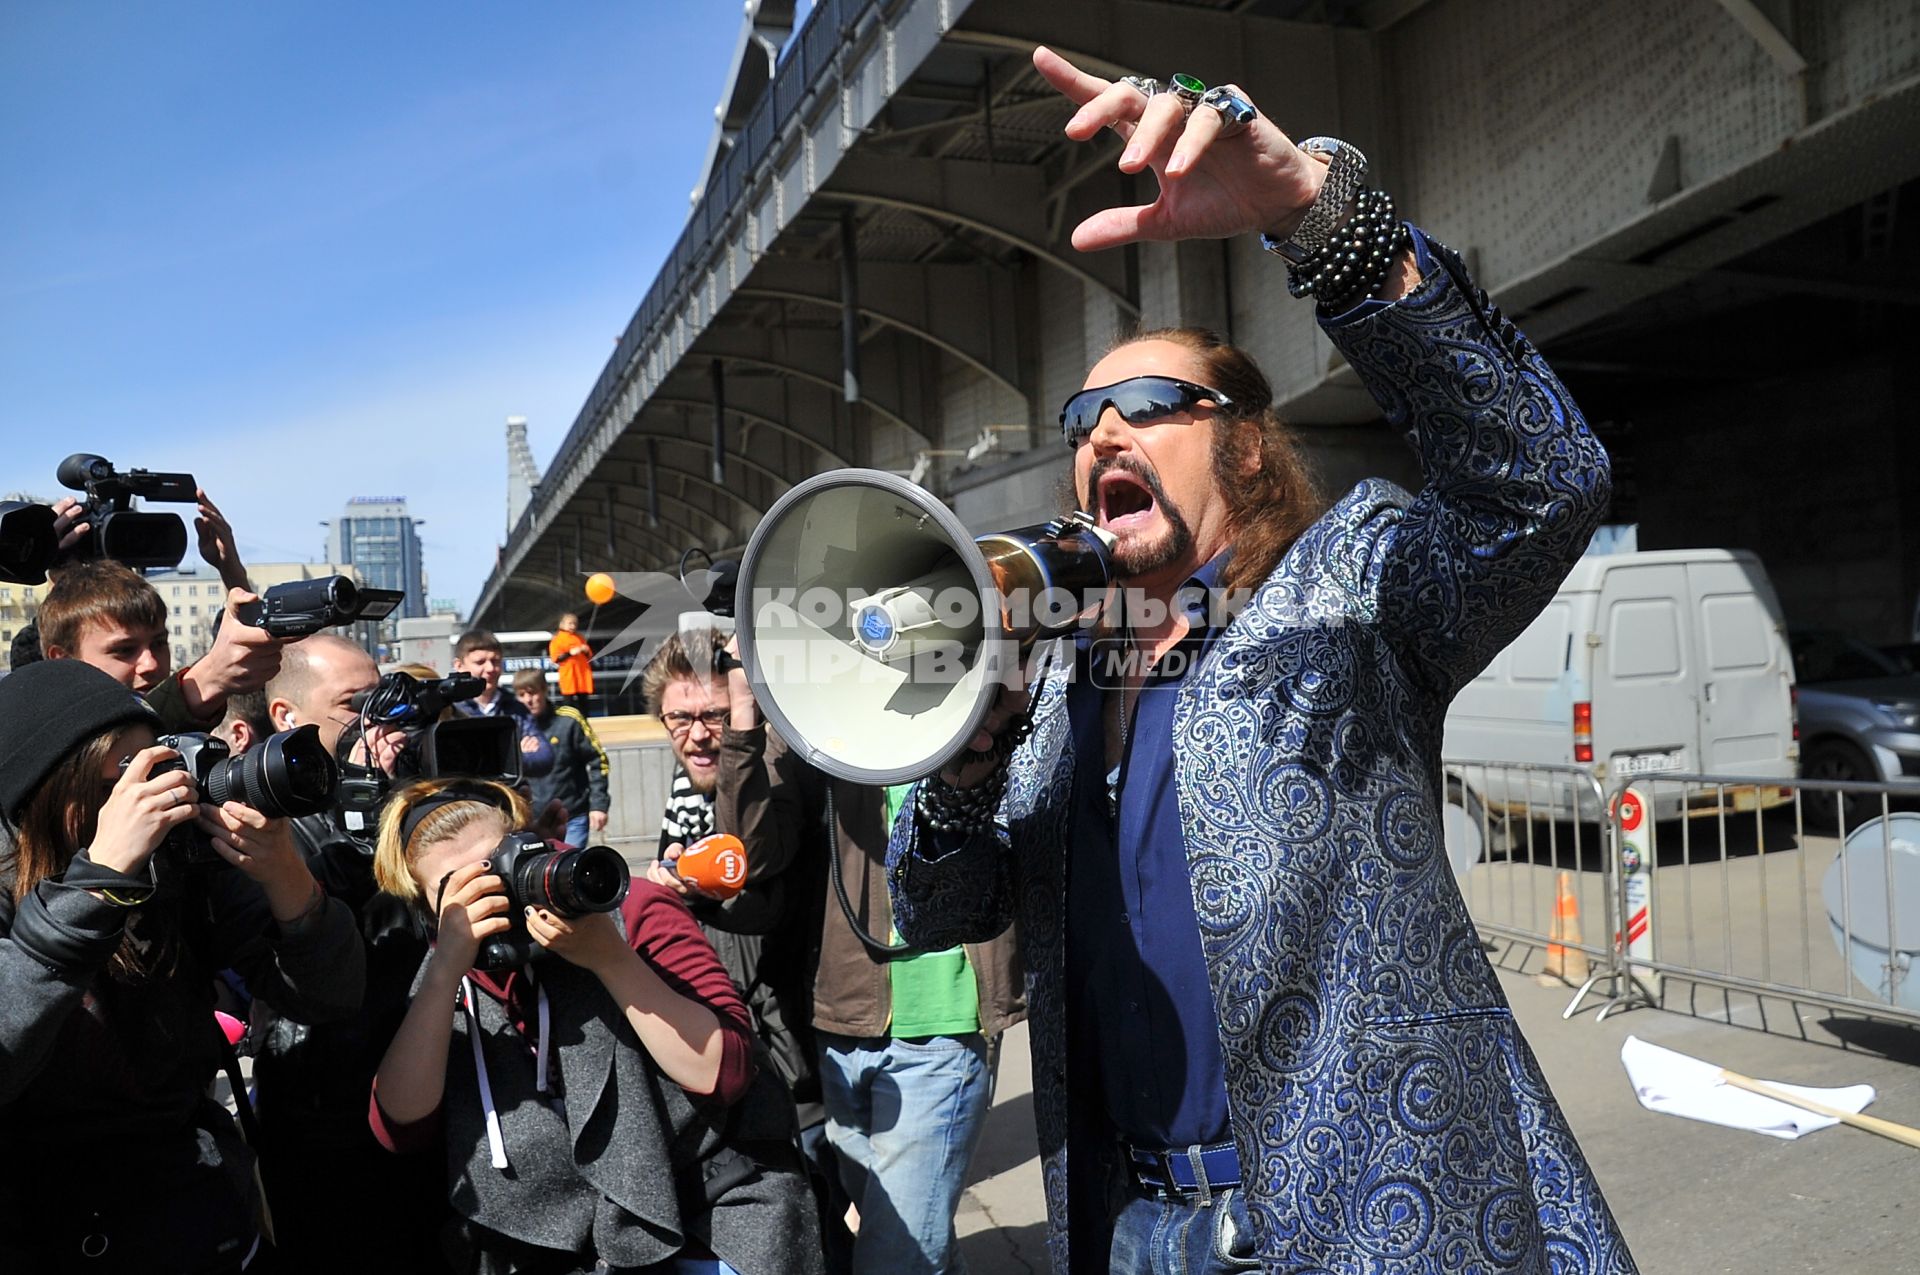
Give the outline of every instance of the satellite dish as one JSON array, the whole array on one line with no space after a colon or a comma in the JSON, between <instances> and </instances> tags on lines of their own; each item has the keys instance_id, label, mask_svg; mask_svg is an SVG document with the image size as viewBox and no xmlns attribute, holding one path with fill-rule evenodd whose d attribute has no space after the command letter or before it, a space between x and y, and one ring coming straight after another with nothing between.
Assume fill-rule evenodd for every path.
<instances>
[{"instance_id":1,"label":"satellite dish","mask_svg":"<svg viewBox=\"0 0 1920 1275\"><path fill-rule=\"evenodd\" d=\"M1866 821L1850 833L1822 881L1822 895L1836 946L1858 981L1883 1002L1920 1012L1920 979L1914 976L1915 955L1920 954L1920 813L1902 812Z\"/></svg>"}]
</instances>

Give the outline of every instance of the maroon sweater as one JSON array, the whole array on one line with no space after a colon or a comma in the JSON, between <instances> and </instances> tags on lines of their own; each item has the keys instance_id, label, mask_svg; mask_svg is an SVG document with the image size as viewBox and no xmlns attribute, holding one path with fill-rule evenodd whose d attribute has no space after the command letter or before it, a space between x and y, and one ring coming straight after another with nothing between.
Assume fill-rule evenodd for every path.
<instances>
[{"instance_id":1,"label":"maroon sweater","mask_svg":"<svg viewBox=\"0 0 1920 1275\"><path fill-rule=\"evenodd\" d=\"M754 1075L753 1042L749 1014L740 993L684 904L671 891L642 879L635 879L620 910L633 948L655 970L671 990L707 1006L719 1020L724 1051L712 1094L689 1093L694 1098L728 1106L744 1095ZM442 1108L411 1122L394 1121L380 1106L376 1080L369 1104L369 1123L376 1139L391 1152L415 1153L438 1149L442 1144ZM538 1038L534 989L517 969L501 978L476 970L469 973L475 988L505 1004L510 1019L532 1047Z\"/></svg>"}]
</instances>

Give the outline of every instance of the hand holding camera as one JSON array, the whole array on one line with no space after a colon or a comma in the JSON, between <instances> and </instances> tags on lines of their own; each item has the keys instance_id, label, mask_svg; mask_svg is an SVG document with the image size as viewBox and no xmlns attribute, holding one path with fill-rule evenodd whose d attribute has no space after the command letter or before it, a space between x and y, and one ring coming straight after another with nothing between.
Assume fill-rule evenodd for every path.
<instances>
[{"instance_id":1,"label":"hand holding camera","mask_svg":"<svg viewBox=\"0 0 1920 1275\"><path fill-rule=\"evenodd\" d=\"M457 976L477 965L483 943L505 936L512 926L511 903L505 892L505 882L494 872L491 860L483 860L458 868L448 876L440 892L434 959Z\"/></svg>"},{"instance_id":2,"label":"hand holding camera","mask_svg":"<svg viewBox=\"0 0 1920 1275\"><path fill-rule=\"evenodd\" d=\"M271 817L239 801L230 800L220 805L206 804L199 806L198 828L218 856L256 882L267 896L272 915L283 924L299 919L317 906L316 893L318 888L297 847L287 819Z\"/></svg>"},{"instance_id":3,"label":"hand holding camera","mask_svg":"<svg viewBox=\"0 0 1920 1275\"><path fill-rule=\"evenodd\" d=\"M634 956L618 918L612 913L592 913L570 918L552 910L529 906L524 911L525 926L530 936L544 949L597 976Z\"/></svg>"},{"instance_id":4,"label":"hand holding camera","mask_svg":"<svg viewBox=\"0 0 1920 1275\"><path fill-rule=\"evenodd\" d=\"M144 870L154 851L177 829L193 821L198 814L198 786L180 765L175 749L157 745L141 750L125 766L97 817L95 834L88 854L94 863L131 876Z\"/></svg>"},{"instance_id":5,"label":"hand holding camera","mask_svg":"<svg viewBox=\"0 0 1920 1275\"><path fill-rule=\"evenodd\" d=\"M215 719L224 711L227 696L261 689L279 671L286 639L274 637L269 631L239 621L240 609L261 601L256 595L239 588L228 592L226 615L207 654L180 674L180 685L188 710L201 720Z\"/></svg>"}]
</instances>

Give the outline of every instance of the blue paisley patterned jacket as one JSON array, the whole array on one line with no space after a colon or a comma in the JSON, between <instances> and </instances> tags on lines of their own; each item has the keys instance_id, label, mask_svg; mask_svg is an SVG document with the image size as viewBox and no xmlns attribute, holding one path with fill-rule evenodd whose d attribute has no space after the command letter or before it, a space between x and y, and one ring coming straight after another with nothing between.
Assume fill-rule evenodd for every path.
<instances>
[{"instance_id":1,"label":"blue paisley patterned jacket","mask_svg":"<svg viewBox=\"0 0 1920 1275\"><path fill-rule=\"evenodd\" d=\"M1395 426L1408 431L1422 458L1426 482L1416 497L1373 479L1353 489L1306 531L1178 692L1174 721L1177 802L1227 1070L1231 1119L1262 1270L1293 1273L1423 1272L1632 1273L1632 1257L1512 1015L1463 906L1441 845L1439 752L1447 703L1548 601L1603 513L1610 489L1607 458L1553 372L1471 282L1457 256L1433 244L1432 267L1409 297L1328 331ZM1106 1271L1109 1209L1120 1169L1083 1061L1069 1057L1062 961L1074 756L1060 661L1035 686L1034 732L1015 754L996 827L942 856L919 842L909 803L890 844L889 869L900 933L926 949L989 938L1019 915L1029 986L1036 1107L1054 1272Z\"/></svg>"}]
</instances>

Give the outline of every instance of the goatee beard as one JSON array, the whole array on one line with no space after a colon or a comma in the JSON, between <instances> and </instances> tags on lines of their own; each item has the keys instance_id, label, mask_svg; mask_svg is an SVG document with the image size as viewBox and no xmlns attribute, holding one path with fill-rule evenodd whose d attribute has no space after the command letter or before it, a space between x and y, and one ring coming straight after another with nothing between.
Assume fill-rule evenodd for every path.
<instances>
[{"instance_id":1,"label":"goatee beard","mask_svg":"<svg viewBox=\"0 0 1920 1275\"><path fill-rule=\"evenodd\" d=\"M1165 533L1152 543L1135 539L1122 539L1115 546L1112 556L1116 574L1124 578L1152 574L1178 561L1190 552L1194 543L1191 529L1176 506L1170 502L1156 474L1138 463L1116 457L1095 465L1089 475L1089 494L1097 492L1100 478L1107 472L1119 470L1136 478L1152 493L1156 507L1166 524Z\"/></svg>"}]
</instances>

